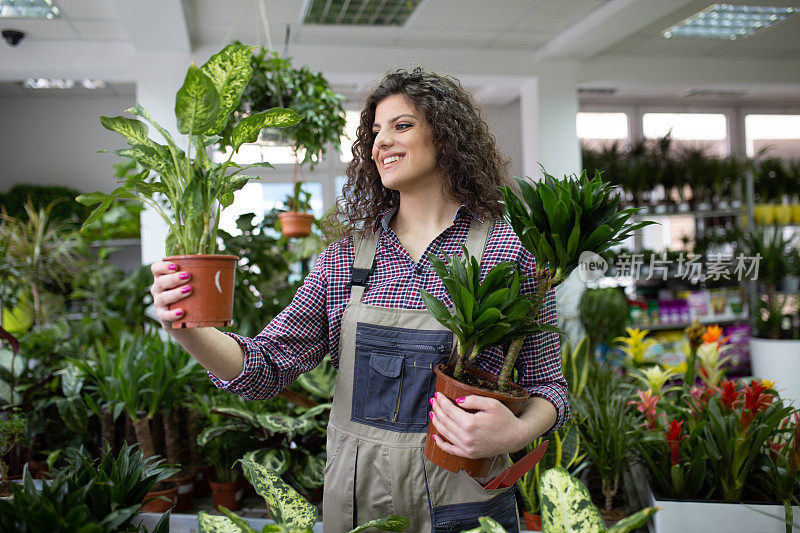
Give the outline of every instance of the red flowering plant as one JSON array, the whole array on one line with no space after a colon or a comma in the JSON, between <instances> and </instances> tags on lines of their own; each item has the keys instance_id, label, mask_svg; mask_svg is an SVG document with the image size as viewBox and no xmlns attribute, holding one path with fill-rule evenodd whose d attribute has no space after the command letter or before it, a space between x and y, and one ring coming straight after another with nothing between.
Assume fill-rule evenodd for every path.
<instances>
[{"instance_id":1,"label":"red flowering plant","mask_svg":"<svg viewBox=\"0 0 800 533\"><path fill-rule=\"evenodd\" d=\"M787 473L796 477L800 460L800 451L794 452L794 441L785 436L796 429L787 428L785 422L794 409L785 406L773 389L772 382L756 380L747 382L725 379L725 340L719 327L708 327L701 333L699 329L692 332L695 339L693 349L702 383L684 380L683 389L674 394L649 389L636 391L638 398L628 403L636 406L645 435L637 452L647 467L657 495L670 498L741 500L745 487L754 488L759 476L763 479ZM765 487L775 487L767 498L781 501L793 485L787 481L787 486L776 487L768 482L760 483Z\"/></svg>"}]
</instances>

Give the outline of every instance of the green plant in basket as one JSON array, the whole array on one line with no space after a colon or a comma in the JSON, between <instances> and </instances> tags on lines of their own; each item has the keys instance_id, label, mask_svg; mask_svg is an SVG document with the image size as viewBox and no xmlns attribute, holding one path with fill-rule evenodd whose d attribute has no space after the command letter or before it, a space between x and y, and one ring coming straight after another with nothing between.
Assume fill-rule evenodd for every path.
<instances>
[{"instance_id":1,"label":"green plant in basket","mask_svg":"<svg viewBox=\"0 0 800 533\"><path fill-rule=\"evenodd\" d=\"M100 117L103 126L122 135L130 146L112 153L136 161L143 171L123 177L123 185L109 194L98 192L79 196L76 200L85 205L100 204L85 221L84 228L96 220L118 199L135 198L155 209L168 225L167 252L174 255L214 253L221 209L233 203L233 193L243 187L251 177L239 175L253 166L272 166L265 162L242 167L230 159L243 144L255 141L262 128L292 126L301 120L301 116L289 109L275 108L248 116L234 127L230 137L233 149L228 160L221 163L212 162L207 152L208 147L218 142L230 115L236 108L252 74L250 62L252 48L242 45L229 45L200 67L190 66L182 86L176 94L175 112L178 132L189 136L185 151L179 148L170 133L153 119L140 104L126 111L144 120L121 117ZM168 143L163 145L150 138L146 122L150 123Z\"/></svg>"},{"instance_id":2,"label":"green plant in basket","mask_svg":"<svg viewBox=\"0 0 800 533\"><path fill-rule=\"evenodd\" d=\"M317 509L281 479L278 473L271 469L248 459L244 458L239 461L246 477L254 487L257 493L265 499L270 517L277 523L264 526L261 533L310 533L318 517ZM225 516L210 515L202 511L198 515L200 531L218 533L257 533L246 520L223 507L219 507ZM391 515L363 524L348 533L356 533L373 528L385 531L403 531L410 526L407 518L395 515Z\"/></svg>"}]
</instances>

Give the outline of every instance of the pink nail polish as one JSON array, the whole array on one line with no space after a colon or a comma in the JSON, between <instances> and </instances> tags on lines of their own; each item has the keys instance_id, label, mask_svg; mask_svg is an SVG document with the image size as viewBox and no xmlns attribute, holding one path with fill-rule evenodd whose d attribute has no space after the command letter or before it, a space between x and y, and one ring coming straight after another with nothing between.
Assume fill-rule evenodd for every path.
<instances>
[{"instance_id":1,"label":"pink nail polish","mask_svg":"<svg viewBox=\"0 0 800 533\"><path fill-rule=\"evenodd\" d=\"M437 437L436 435L432 435L432 439L436 442L438 442Z\"/></svg>"},{"instance_id":2,"label":"pink nail polish","mask_svg":"<svg viewBox=\"0 0 800 533\"><path fill-rule=\"evenodd\" d=\"M433 416L433 412L431 410L429 413L429 416L432 420Z\"/></svg>"},{"instance_id":3,"label":"pink nail polish","mask_svg":"<svg viewBox=\"0 0 800 533\"><path fill-rule=\"evenodd\" d=\"M175 264L171 264L167 267L171 270L177 270L178 266Z\"/></svg>"},{"instance_id":4,"label":"pink nail polish","mask_svg":"<svg viewBox=\"0 0 800 533\"><path fill-rule=\"evenodd\" d=\"M175 311L175 316L178 317L182 316L184 312L182 311L184 310L179 310Z\"/></svg>"},{"instance_id":5,"label":"pink nail polish","mask_svg":"<svg viewBox=\"0 0 800 533\"><path fill-rule=\"evenodd\" d=\"M438 392L435 392L434 395L434 399L435 397L438 401Z\"/></svg>"},{"instance_id":6,"label":"pink nail polish","mask_svg":"<svg viewBox=\"0 0 800 533\"><path fill-rule=\"evenodd\" d=\"M191 275L187 272L183 272L179 274L179 278L184 280L189 278L190 276Z\"/></svg>"},{"instance_id":7,"label":"pink nail polish","mask_svg":"<svg viewBox=\"0 0 800 533\"><path fill-rule=\"evenodd\" d=\"M465 401L465 397L459 397L461 398L457 398L456 401L458 403L464 403Z\"/></svg>"},{"instance_id":8,"label":"pink nail polish","mask_svg":"<svg viewBox=\"0 0 800 533\"><path fill-rule=\"evenodd\" d=\"M433 398L430 398L429 401L431 405L432 408L433 406Z\"/></svg>"},{"instance_id":9,"label":"pink nail polish","mask_svg":"<svg viewBox=\"0 0 800 533\"><path fill-rule=\"evenodd\" d=\"M191 286L186 286L181 289L181 293L185 293L184 294L189 292L193 289L192 288Z\"/></svg>"}]
</instances>

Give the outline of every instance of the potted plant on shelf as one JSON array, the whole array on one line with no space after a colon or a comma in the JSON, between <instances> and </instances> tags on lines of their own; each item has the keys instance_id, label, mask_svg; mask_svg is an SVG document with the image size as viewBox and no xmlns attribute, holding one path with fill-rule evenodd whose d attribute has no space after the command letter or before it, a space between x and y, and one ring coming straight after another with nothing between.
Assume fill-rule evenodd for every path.
<instances>
[{"instance_id":1,"label":"potted plant on shelf","mask_svg":"<svg viewBox=\"0 0 800 533\"><path fill-rule=\"evenodd\" d=\"M758 300L750 304L754 314L753 332L749 344L752 373L758 377L775 381L778 389L786 399L800 400L800 339L793 339L782 331L785 309L793 297L796 301L800 296L781 293L779 288L784 279L791 274L792 265L789 259L791 252L791 241L785 238L781 228L759 228L739 237L743 252L747 257L754 258L760 255L758 275Z\"/></svg>"},{"instance_id":2,"label":"potted plant on shelf","mask_svg":"<svg viewBox=\"0 0 800 533\"><path fill-rule=\"evenodd\" d=\"M452 400L470 394L490 395L504 403L513 412L520 409L529 396L521 386L512 394L512 372L526 335L542 332L559 332L558 328L538 322L538 316L547 292L564 281L586 255L606 252L610 246L624 240L634 231L651 222L628 223L636 209L618 210L619 198L608 184L602 181L600 172L596 171L594 178L589 179L584 171L580 177L569 177L559 180L546 173L544 181L534 182L517 179L522 196L507 186L502 188L504 199L504 216L524 246L534 256L536 271L530 274L535 280L535 294L519 295L520 273L511 263L501 263L492 268L481 282L479 261L465 252L462 259L456 253L445 262L433 254L428 255L432 266L453 301L455 314L440 301L423 290L421 295L428 309L439 322L455 334L457 341L457 360L454 366L440 365L436 367L436 390ZM484 476L493 459L467 459L445 454L432 440L434 428L430 424L424 454L433 462L453 471L466 470L473 476ZM483 348L510 343L498 378L471 367ZM483 389L463 383L465 379L480 383Z\"/></svg>"},{"instance_id":3,"label":"potted plant on shelf","mask_svg":"<svg viewBox=\"0 0 800 533\"><path fill-rule=\"evenodd\" d=\"M315 219L313 214L309 213L310 207L310 194L306 191L302 189L303 181L297 181L296 173L297 169L296 167L293 185L293 194L287 198L286 203L287 210L283 211L278 214L282 234L288 238L301 237L306 237L311 233L311 229Z\"/></svg>"},{"instance_id":4,"label":"potted plant on shelf","mask_svg":"<svg viewBox=\"0 0 800 533\"><path fill-rule=\"evenodd\" d=\"M167 259L192 274L193 293L180 303L185 314L173 323L173 328L230 325L231 317L235 256L214 255L221 210L233 202L234 194L252 178L241 173L255 166L272 166L265 162L242 167L230 159L242 144L255 141L262 128L292 126L302 118L290 109L275 108L251 115L237 124L230 134L232 149L230 157L223 163L212 163L206 150L208 146L218 141L220 133L237 105L251 75L250 59L251 48L241 45L229 45L200 67L190 66L182 86L177 92L175 109L178 131L189 136L186 150L181 150L167 130L156 122L140 104L127 111L145 120L116 117L100 117L103 126L122 135L131 147L113 153L133 160L144 169L139 173L123 177L124 184L109 195L99 192L79 196L77 200L86 205L100 204L85 221L84 228L103 214L116 199L136 198L157 211L168 225ZM167 142L164 146L149 138L146 122L154 126Z\"/></svg>"}]
</instances>

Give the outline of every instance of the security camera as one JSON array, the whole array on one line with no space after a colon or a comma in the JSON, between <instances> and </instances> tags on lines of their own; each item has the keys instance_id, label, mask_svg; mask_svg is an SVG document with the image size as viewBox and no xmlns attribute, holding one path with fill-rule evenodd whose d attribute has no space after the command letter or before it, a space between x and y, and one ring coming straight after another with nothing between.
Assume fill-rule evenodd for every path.
<instances>
[{"instance_id":1,"label":"security camera","mask_svg":"<svg viewBox=\"0 0 800 533\"><path fill-rule=\"evenodd\" d=\"M2 37L7 41L10 46L15 46L19 44L23 39L25 37L25 33L21 31L9 29L10 30L2 30Z\"/></svg>"}]
</instances>

